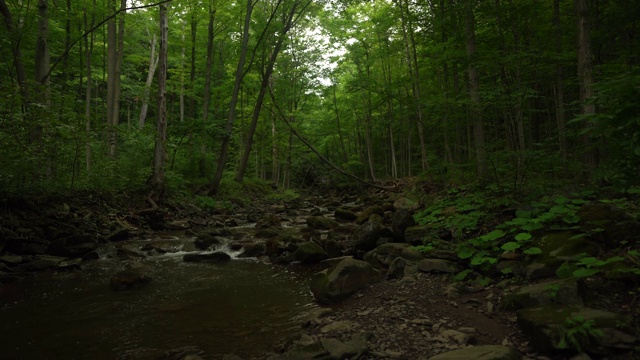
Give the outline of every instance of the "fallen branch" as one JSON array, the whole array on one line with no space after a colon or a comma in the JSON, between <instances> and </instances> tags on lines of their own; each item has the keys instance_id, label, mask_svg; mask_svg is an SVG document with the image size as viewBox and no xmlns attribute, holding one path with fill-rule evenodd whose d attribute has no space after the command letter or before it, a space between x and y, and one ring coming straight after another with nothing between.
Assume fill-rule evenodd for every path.
<instances>
[{"instance_id":1,"label":"fallen branch","mask_svg":"<svg viewBox=\"0 0 640 360\"><path fill-rule=\"evenodd\" d=\"M366 185L375 188L383 190L393 191L397 191L397 189L394 185L393 187L383 186L371 183L352 174L342 169L336 165L331 162L325 157L310 143L300 134L297 131L288 121L286 117L278 105L276 100L270 87L269 89L269 94L276 109L278 113L273 113L276 115L287 125L294 135L308 147L311 151L315 153L320 160L336 171L345 176L349 178L353 179ZM273 112L273 109L270 110Z\"/></svg>"}]
</instances>

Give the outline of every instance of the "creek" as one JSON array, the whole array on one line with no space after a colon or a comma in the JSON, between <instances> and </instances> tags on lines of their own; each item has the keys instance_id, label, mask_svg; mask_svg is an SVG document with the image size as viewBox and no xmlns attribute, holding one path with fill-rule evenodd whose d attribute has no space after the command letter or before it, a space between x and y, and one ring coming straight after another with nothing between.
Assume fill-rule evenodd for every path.
<instances>
[{"instance_id":1,"label":"creek","mask_svg":"<svg viewBox=\"0 0 640 360\"><path fill-rule=\"evenodd\" d=\"M48 272L38 273L19 282L8 284L0 291L0 338L3 344L0 359L154 359L170 350L186 346L198 347L209 358L218 358L223 354L232 353L242 357L258 356L273 349L299 330L300 317L315 307L308 285L308 274L276 267L253 259L237 259L236 254L225 247L218 249L232 254L232 261L225 264L184 263L181 256L193 250L193 238L162 236L154 239L128 241L122 245L136 250L147 244L171 248L175 252L134 260L153 280L149 285L129 291L111 291L109 284L110 277L131 262L112 257L85 263L81 271Z\"/></svg>"}]
</instances>

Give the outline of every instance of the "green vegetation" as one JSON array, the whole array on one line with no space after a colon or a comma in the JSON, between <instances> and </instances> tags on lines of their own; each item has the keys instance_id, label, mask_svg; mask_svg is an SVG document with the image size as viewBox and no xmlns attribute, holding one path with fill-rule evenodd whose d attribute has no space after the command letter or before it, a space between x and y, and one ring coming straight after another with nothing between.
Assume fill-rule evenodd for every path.
<instances>
[{"instance_id":1,"label":"green vegetation","mask_svg":"<svg viewBox=\"0 0 640 360\"><path fill-rule=\"evenodd\" d=\"M586 320L582 317L578 316L574 316L566 319L560 330L562 336L560 341L557 346L562 349L566 349L571 348L580 351L584 348L584 345L590 342L592 338L602 337L604 333L595 327L595 320Z\"/></svg>"}]
</instances>

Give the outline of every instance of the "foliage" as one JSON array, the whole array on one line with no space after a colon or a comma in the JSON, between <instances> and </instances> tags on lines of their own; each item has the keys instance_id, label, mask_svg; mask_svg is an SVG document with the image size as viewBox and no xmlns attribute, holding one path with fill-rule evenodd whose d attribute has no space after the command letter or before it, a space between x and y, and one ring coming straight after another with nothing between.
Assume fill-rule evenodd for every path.
<instances>
[{"instance_id":1,"label":"foliage","mask_svg":"<svg viewBox=\"0 0 640 360\"><path fill-rule=\"evenodd\" d=\"M596 338L604 336L604 334L601 330L597 328L594 320L587 320L580 316L574 316L566 319L560 328L561 334L561 338L558 347L562 349L572 348L582 352L584 345L591 341L592 338Z\"/></svg>"}]
</instances>

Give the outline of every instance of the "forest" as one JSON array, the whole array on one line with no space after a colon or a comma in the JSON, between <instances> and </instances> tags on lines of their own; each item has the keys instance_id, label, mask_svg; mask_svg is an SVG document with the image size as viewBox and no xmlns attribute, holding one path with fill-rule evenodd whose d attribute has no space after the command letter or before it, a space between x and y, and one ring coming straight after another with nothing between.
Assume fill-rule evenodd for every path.
<instances>
[{"instance_id":1,"label":"forest","mask_svg":"<svg viewBox=\"0 0 640 360\"><path fill-rule=\"evenodd\" d=\"M241 2L228 0L159 2L33 1L2 0L0 38L2 45L0 97L0 186L6 194L102 189L107 190L156 188L154 198L183 191L212 195L223 185L248 178L265 180L281 189L296 188L318 183L349 184L355 181L342 173L373 182L416 176L453 186L480 180L502 191L564 182L604 183L625 190L638 182L640 158L639 52L638 23L640 8L631 0L601 1L597 0L555 1L521 0L469 1L426 0L316 1L265 0Z\"/></svg>"},{"instance_id":2,"label":"forest","mask_svg":"<svg viewBox=\"0 0 640 360\"><path fill-rule=\"evenodd\" d=\"M635 0L0 0L0 305L2 357L40 359L100 358L121 359L433 359L541 360L640 359L640 7Z\"/></svg>"}]
</instances>

